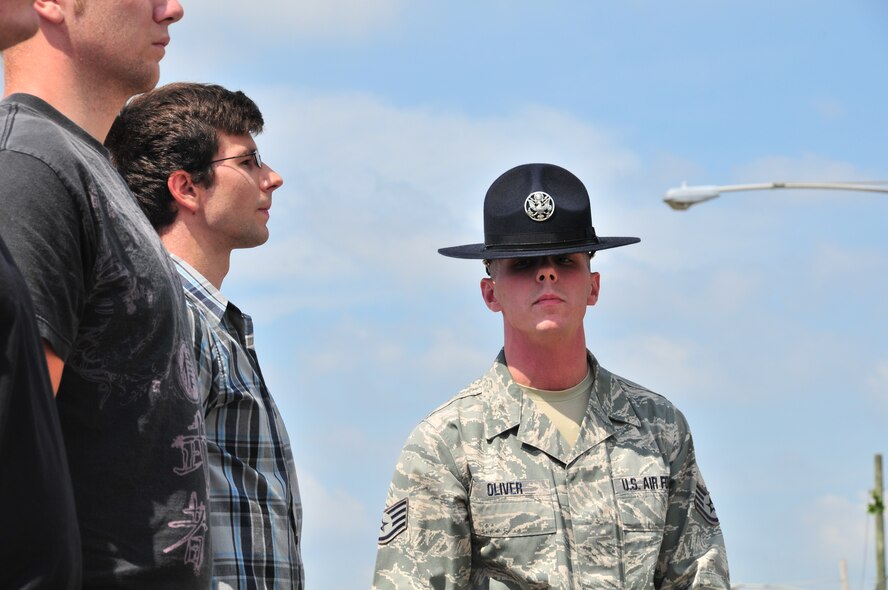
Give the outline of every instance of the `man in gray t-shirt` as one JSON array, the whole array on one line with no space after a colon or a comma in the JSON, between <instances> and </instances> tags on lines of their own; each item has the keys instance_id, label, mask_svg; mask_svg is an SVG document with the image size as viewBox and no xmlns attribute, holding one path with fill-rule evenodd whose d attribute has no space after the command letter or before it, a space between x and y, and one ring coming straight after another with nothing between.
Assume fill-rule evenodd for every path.
<instances>
[{"instance_id":1,"label":"man in gray t-shirt","mask_svg":"<svg viewBox=\"0 0 888 590\"><path fill-rule=\"evenodd\" d=\"M0 205L4 209L0 232L31 290L68 457L81 536L84 586L124 588L208 588L210 571L204 426L194 371L192 328L173 266L122 178L114 170L101 143L117 112L130 96L155 86L170 26L183 16L178 0L131 0L127 2L36 3L41 31L32 39L4 53L6 98L0 106Z\"/></svg>"}]
</instances>

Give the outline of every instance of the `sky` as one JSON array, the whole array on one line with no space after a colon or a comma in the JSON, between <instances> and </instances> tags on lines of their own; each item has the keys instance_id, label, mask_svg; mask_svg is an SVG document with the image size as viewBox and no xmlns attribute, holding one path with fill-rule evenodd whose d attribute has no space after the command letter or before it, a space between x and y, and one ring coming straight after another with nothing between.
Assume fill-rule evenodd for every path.
<instances>
[{"instance_id":1,"label":"sky","mask_svg":"<svg viewBox=\"0 0 888 590\"><path fill-rule=\"evenodd\" d=\"M502 172L520 163L547 162L567 167L584 181L591 195L593 221L599 235L640 236L640 244L603 252L593 262L602 277L601 300L586 313L587 345L604 367L668 397L691 423L699 462L721 519L735 587L839 588L841 559L847 561L849 590L874 587L874 520L866 512L875 454L888 452L888 277L888 195L843 191L763 191L728 194L684 212L673 212L660 201L667 189L680 185L794 181L888 180L885 58L888 54L888 6L880 0L695 1L363 0L186 0L184 20L173 26L160 83L184 80L216 83L246 92L263 109L267 130L257 138L263 159L285 178L274 198L267 245L236 253L222 290L254 319L259 360L291 435L304 504L303 547L307 585L314 590L347 590L370 587L380 519L392 470L405 437L422 418L488 369L502 343L501 318L484 307L480 295L481 263L441 257L437 248L482 241L482 201L487 188Z\"/></svg>"}]
</instances>

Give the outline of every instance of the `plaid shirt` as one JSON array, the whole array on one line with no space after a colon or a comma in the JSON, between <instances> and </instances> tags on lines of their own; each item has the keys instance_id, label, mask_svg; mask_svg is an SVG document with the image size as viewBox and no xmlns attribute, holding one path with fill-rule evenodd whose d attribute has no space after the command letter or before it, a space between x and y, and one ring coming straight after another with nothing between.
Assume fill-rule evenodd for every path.
<instances>
[{"instance_id":1,"label":"plaid shirt","mask_svg":"<svg viewBox=\"0 0 888 590\"><path fill-rule=\"evenodd\" d=\"M184 287L188 306L196 321L205 325L210 335L210 354L196 346L195 354L205 400L208 459L210 478L210 515L213 558L213 589L304 588L304 576L300 550L302 511L292 453L286 430L262 376L253 344L252 318L244 314L201 275L179 257L172 256Z\"/></svg>"}]
</instances>

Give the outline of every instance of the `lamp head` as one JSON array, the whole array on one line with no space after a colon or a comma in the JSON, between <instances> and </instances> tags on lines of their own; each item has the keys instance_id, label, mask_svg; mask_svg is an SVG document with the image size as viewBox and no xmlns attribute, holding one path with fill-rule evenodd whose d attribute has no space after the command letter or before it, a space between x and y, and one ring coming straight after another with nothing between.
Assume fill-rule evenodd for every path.
<instances>
[{"instance_id":1,"label":"lamp head","mask_svg":"<svg viewBox=\"0 0 888 590\"><path fill-rule=\"evenodd\" d=\"M714 185L698 186L688 186L683 182L681 187L669 189L666 194L664 201L672 208L676 210L685 210L696 204L716 198L720 195L719 187Z\"/></svg>"}]
</instances>

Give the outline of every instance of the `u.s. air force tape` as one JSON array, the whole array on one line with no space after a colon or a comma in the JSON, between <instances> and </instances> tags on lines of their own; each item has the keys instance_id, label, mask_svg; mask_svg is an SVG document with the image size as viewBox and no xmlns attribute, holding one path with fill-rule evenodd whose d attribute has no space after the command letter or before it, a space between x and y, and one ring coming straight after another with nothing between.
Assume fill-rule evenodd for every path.
<instances>
[{"instance_id":1,"label":"u.s. air force tape","mask_svg":"<svg viewBox=\"0 0 888 590\"><path fill-rule=\"evenodd\" d=\"M378 543L383 545L389 543L407 528L408 510L408 499L405 498L392 504L384 510Z\"/></svg>"},{"instance_id":2,"label":"u.s. air force tape","mask_svg":"<svg viewBox=\"0 0 888 590\"><path fill-rule=\"evenodd\" d=\"M634 494L650 492L669 492L670 480L669 475L659 474L653 475L642 475L613 478L613 483L615 494Z\"/></svg>"},{"instance_id":3,"label":"u.s. air force tape","mask_svg":"<svg viewBox=\"0 0 888 590\"><path fill-rule=\"evenodd\" d=\"M707 523L714 526L719 524L719 520L716 514L715 508L709 493L704 486L697 484L694 496L694 503L698 512Z\"/></svg>"}]
</instances>

